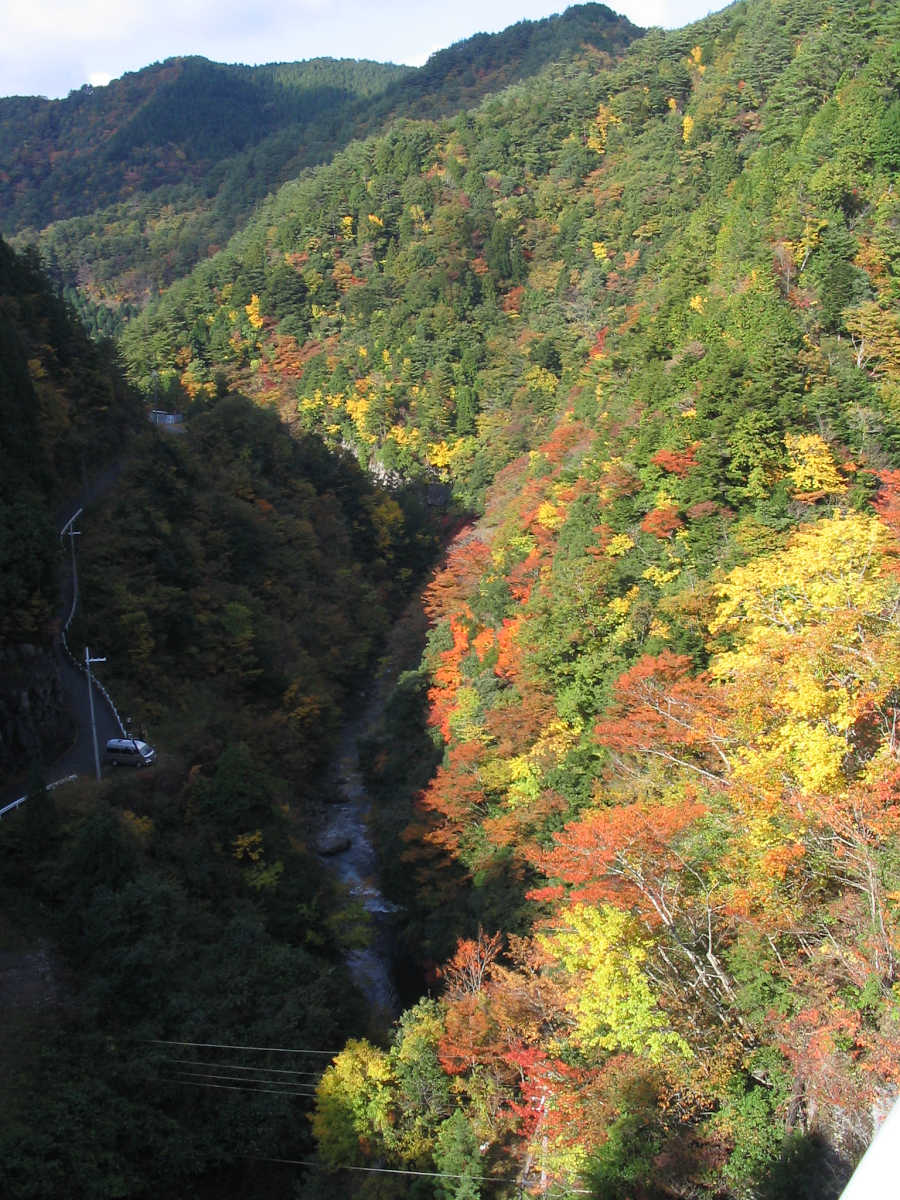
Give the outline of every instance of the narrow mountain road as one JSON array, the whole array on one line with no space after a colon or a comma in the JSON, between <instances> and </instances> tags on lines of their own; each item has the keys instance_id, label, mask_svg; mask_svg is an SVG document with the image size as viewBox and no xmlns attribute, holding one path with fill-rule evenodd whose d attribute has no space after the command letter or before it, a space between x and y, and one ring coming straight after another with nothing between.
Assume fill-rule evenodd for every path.
<instances>
[{"instance_id":1,"label":"narrow mountain road","mask_svg":"<svg viewBox=\"0 0 900 1200\"><path fill-rule=\"evenodd\" d=\"M55 650L61 681L67 697L69 708L78 725L77 736L72 746L50 766L45 768L45 776L50 780L71 774L90 775L95 774L95 764L87 682L85 674L75 668L58 642ZM99 752L102 758L104 744L109 738L121 736L119 727L103 695L95 687L94 692L94 708Z\"/></svg>"},{"instance_id":2,"label":"narrow mountain road","mask_svg":"<svg viewBox=\"0 0 900 1200\"><path fill-rule=\"evenodd\" d=\"M77 724L78 730L75 743L44 772L56 778L70 774L95 774L95 759L91 720L91 708L85 672L74 665L65 648L62 637L55 639L54 648L61 681L68 700L69 709ZM58 515L58 527L64 530L84 506L96 501L114 485L122 470L121 461L110 466L86 486L75 500ZM74 552L64 553L64 569L61 590L60 622L63 627L80 603L77 588L77 539L66 536L63 541L75 540ZM98 748L101 754L105 743L111 737L122 736L120 726L101 690L95 686L93 696ZM74 523L75 529L86 519L82 514Z\"/></svg>"},{"instance_id":3,"label":"narrow mountain road","mask_svg":"<svg viewBox=\"0 0 900 1200\"><path fill-rule=\"evenodd\" d=\"M58 758L42 764L43 779L49 784L73 774L91 776L95 775L95 761L87 680L84 671L78 670L66 652L61 638L58 634L54 639L53 651L68 707L77 727L76 739ZM79 495L58 511L56 517L57 529L64 530L79 511L109 491L121 472L122 464L118 462L107 468L84 488ZM59 617L61 627L67 622L77 603L77 565L73 573L70 542L74 539L77 562L77 539L65 536L62 551L62 564ZM98 747L101 755L106 740L121 734L120 726L101 691L94 687L94 710ZM0 788L0 809L10 804L25 793L21 777L16 783ZM76 528L85 518L80 516L75 523Z\"/></svg>"}]
</instances>

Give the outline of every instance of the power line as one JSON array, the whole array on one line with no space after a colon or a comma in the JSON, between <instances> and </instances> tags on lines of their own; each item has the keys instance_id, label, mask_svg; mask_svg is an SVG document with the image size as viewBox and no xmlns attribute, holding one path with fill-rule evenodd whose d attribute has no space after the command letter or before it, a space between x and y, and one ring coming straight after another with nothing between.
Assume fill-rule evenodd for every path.
<instances>
[{"instance_id":1,"label":"power line","mask_svg":"<svg viewBox=\"0 0 900 1200\"><path fill-rule=\"evenodd\" d=\"M481 1182L517 1184L521 1187L523 1183L521 1178L460 1174L435 1171L348 1165L333 1166L310 1160L298 1160L278 1158L259 1158L254 1161L285 1165L297 1165L332 1171L343 1170L365 1173L376 1173L437 1178L470 1179ZM222 1090L235 1090L249 1092L253 1094L270 1094L308 1098L315 1095L315 1088L310 1087L305 1091L292 1091L240 1086L229 1084L201 1082L207 1079L230 1079L236 1077L200 1074L198 1078L190 1078L194 1073L188 1072L182 1077L169 1078L163 1081ZM591 1195L591 1190L568 1188L568 1194ZM292 1085L287 1080L281 1087L286 1088ZM266 1083L277 1083L280 1081L260 1080ZM173 1043L171 1044L200 1045L189 1043ZM294 1083L294 1087L306 1086ZM305 1072L295 1072L299 1074L310 1074ZM304 1051L284 1051L299 1053ZM241 1082L254 1082L248 1079ZM247 1070L254 1068L236 1068ZM184 1060L166 1060L171 1061L188 1061ZM229 1047L239 1049L246 1047Z\"/></svg>"},{"instance_id":2,"label":"power line","mask_svg":"<svg viewBox=\"0 0 900 1200\"><path fill-rule=\"evenodd\" d=\"M295 1091L289 1092L270 1089L243 1087L223 1084L205 1083L188 1079L170 1078L162 1081L192 1086L206 1087L221 1090L236 1090L248 1092L255 1094L275 1094L281 1096L299 1096L307 1099L314 1095L314 1091Z\"/></svg>"},{"instance_id":3,"label":"power line","mask_svg":"<svg viewBox=\"0 0 900 1200\"><path fill-rule=\"evenodd\" d=\"M303 1071L255 1066L245 1066L237 1064L220 1062L204 1063L193 1059L167 1058L161 1061L197 1066L214 1066L219 1068L240 1071L255 1071L262 1070L270 1073L305 1076L309 1076L319 1079L322 1075L322 1071Z\"/></svg>"},{"instance_id":4,"label":"power line","mask_svg":"<svg viewBox=\"0 0 900 1200\"><path fill-rule=\"evenodd\" d=\"M351 1166L347 1165L333 1166L309 1160L294 1160L275 1158L259 1158L254 1161L291 1165L301 1165L323 1170L334 1171L343 1170L370 1173L384 1173L400 1175L422 1176L440 1178L469 1179L500 1184L504 1183L525 1186L522 1177L505 1177L461 1174L404 1169ZM592 1190L567 1188L567 1194L584 1195L593 1195Z\"/></svg>"},{"instance_id":5,"label":"power line","mask_svg":"<svg viewBox=\"0 0 900 1200\"><path fill-rule=\"evenodd\" d=\"M260 1052L317 1055L332 1057L341 1053L341 1050L320 1050L232 1045L211 1043L194 1043L182 1041L151 1039L148 1044L160 1045L181 1046L197 1048L211 1048L244 1051L256 1051Z\"/></svg>"},{"instance_id":6,"label":"power line","mask_svg":"<svg viewBox=\"0 0 900 1200\"><path fill-rule=\"evenodd\" d=\"M308 1091L313 1092L317 1090L310 1084L299 1084L293 1079L247 1079L247 1075L215 1075L205 1070L180 1070L175 1073L175 1078L187 1080L194 1079L228 1079L235 1084L270 1084L274 1087L304 1087Z\"/></svg>"},{"instance_id":7,"label":"power line","mask_svg":"<svg viewBox=\"0 0 900 1200\"><path fill-rule=\"evenodd\" d=\"M315 1087L292 1081L253 1080L240 1076L225 1076L200 1072L184 1072L162 1081L221 1090L233 1090L253 1093L308 1098L316 1094ZM376 1173L437 1178L470 1179L482 1182L516 1184L523 1187L523 1180L519 1178L459 1174L396 1168L368 1167L345 1165L332 1167L320 1162L277 1158L260 1158L255 1161L286 1165L297 1165L332 1171L343 1170L365 1173ZM202 1049L222 1049L273 1053L321 1055L332 1057L341 1052L334 1051L248 1046L152 1039L148 1044L179 1046ZM319 1073L262 1067L245 1067L235 1064L199 1063L194 1060L176 1059L164 1059L168 1062L177 1062L200 1067L214 1066L223 1069L246 1071L261 1070L272 1073L320 1077ZM210 1079L233 1079L245 1083L257 1082L279 1085L271 1088L249 1087L232 1084L204 1082ZM592 1195L589 1189L567 1189L571 1195ZM278 1090L289 1088L293 1082L294 1089L306 1088L306 1090Z\"/></svg>"},{"instance_id":8,"label":"power line","mask_svg":"<svg viewBox=\"0 0 900 1200\"><path fill-rule=\"evenodd\" d=\"M261 1158L254 1161L277 1163L287 1165L302 1165L330 1171L344 1170L368 1173L386 1173L390 1174L439 1178L467 1179L497 1183L510 1183L515 1184L521 1182L519 1178L514 1178L450 1173L442 1172L405 1169L352 1166L340 1166L334 1167L323 1163L305 1160L294 1160L275 1158Z\"/></svg>"}]
</instances>

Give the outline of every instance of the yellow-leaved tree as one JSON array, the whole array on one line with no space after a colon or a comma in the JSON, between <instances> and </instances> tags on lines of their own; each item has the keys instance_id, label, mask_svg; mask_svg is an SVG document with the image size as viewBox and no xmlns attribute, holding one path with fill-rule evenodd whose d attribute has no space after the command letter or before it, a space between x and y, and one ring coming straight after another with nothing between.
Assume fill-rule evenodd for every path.
<instances>
[{"instance_id":1,"label":"yellow-leaved tree","mask_svg":"<svg viewBox=\"0 0 900 1200\"><path fill-rule=\"evenodd\" d=\"M836 495L846 491L846 484L840 475L829 447L818 434L789 434L784 438L790 464L789 476L794 494L799 499L817 499L827 495Z\"/></svg>"},{"instance_id":2,"label":"yellow-leaved tree","mask_svg":"<svg viewBox=\"0 0 900 1200\"><path fill-rule=\"evenodd\" d=\"M628 1050L658 1064L674 1057L690 1058L691 1050L674 1028L664 1009L660 1007L647 972L653 942L634 915L608 903L598 905L578 904L564 910L564 925L550 934L539 935L538 941L546 952L566 970L566 1006L574 1022L573 1042L585 1050Z\"/></svg>"},{"instance_id":3,"label":"yellow-leaved tree","mask_svg":"<svg viewBox=\"0 0 900 1200\"><path fill-rule=\"evenodd\" d=\"M390 1127L392 1095L394 1076L387 1053L364 1040L351 1039L324 1073L316 1089L316 1106L312 1122L320 1154L325 1161L335 1167L364 1161L372 1135L382 1134Z\"/></svg>"},{"instance_id":4,"label":"yellow-leaved tree","mask_svg":"<svg viewBox=\"0 0 900 1200\"><path fill-rule=\"evenodd\" d=\"M900 769L897 762L900 695L900 590L895 570L899 546L890 529L874 515L850 511L799 528L785 548L732 570L719 587L720 602L709 627L713 634L730 636L732 647L713 656L709 671L723 690L732 721L730 801L742 820L730 863L738 864L758 907L766 907L766 892L805 862L805 881L842 885L865 896L869 918L866 962L888 979L893 971L891 908L897 883L886 851L900 826Z\"/></svg>"},{"instance_id":5,"label":"yellow-leaved tree","mask_svg":"<svg viewBox=\"0 0 900 1200\"><path fill-rule=\"evenodd\" d=\"M766 789L771 786L814 792L835 789L854 776L871 754L871 739L859 740L859 723L877 714L883 722L891 722L900 655L898 640L898 586L885 567L896 558L897 548L889 531L877 518L860 512L830 517L800 529L784 549L734 569L720 586L720 602L709 627L712 633L730 633L734 647L713 657L711 675L726 686L741 749L735 754L734 774Z\"/></svg>"}]
</instances>

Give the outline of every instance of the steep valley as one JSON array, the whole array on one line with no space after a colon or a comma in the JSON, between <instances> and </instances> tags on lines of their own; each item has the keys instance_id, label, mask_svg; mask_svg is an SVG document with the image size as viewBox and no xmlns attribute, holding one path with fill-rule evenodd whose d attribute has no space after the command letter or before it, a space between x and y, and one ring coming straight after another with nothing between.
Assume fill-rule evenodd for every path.
<instances>
[{"instance_id":1,"label":"steep valley","mask_svg":"<svg viewBox=\"0 0 900 1200\"><path fill-rule=\"evenodd\" d=\"M298 64L278 85L340 79L350 95L329 129L313 104L316 156L281 159L265 191L164 264L152 237L142 243L155 283L114 310L116 343L91 341L55 289L75 286L81 255L94 274L77 308L111 304L95 281L114 259L119 210L56 211L33 179L39 254L0 247L0 437L10 470L0 483L0 657L20 669L23 645L52 646L59 568L53 513L102 462L122 461L115 485L87 508L77 551L83 602L71 637L105 653L104 680L161 751L156 767L41 793L0 826L2 956L44 946L61 984L32 1041L0 1042L17 1100L0 1124L0 1191L12 1197L277 1196L596 1197L600 1200L835 1200L900 1090L900 690L900 11L886 0L742 0L688 28L640 32L597 4L450 48L419 74ZM244 198L245 147L206 164ZM73 140L88 167L115 174L138 144L123 129L121 162ZM20 735L7 769L28 772L38 735ZM147 422L149 407L180 413L178 437ZM391 951L367 983L364 958L383 946L388 914Z\"/></svg>"}]
</instances>

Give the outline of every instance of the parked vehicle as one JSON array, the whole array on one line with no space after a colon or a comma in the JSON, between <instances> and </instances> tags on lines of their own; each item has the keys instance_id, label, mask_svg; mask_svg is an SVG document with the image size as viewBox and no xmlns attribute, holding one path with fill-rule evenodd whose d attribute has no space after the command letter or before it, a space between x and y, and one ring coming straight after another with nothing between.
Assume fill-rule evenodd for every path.
<instances>
[{"instance_id":1,"label":"parked vehicle","mask_svg":"<svg viewBox=\"0 0 900 1200\"><path fill-rule=\"evenodd\" d=\"M105 760L110 766L129 765L136 767L145 767L150 765L155 761L156 755L155 749L144 741L133 739L114 738L107 741L105 748Z\"/></svg>"}]
</instances>

